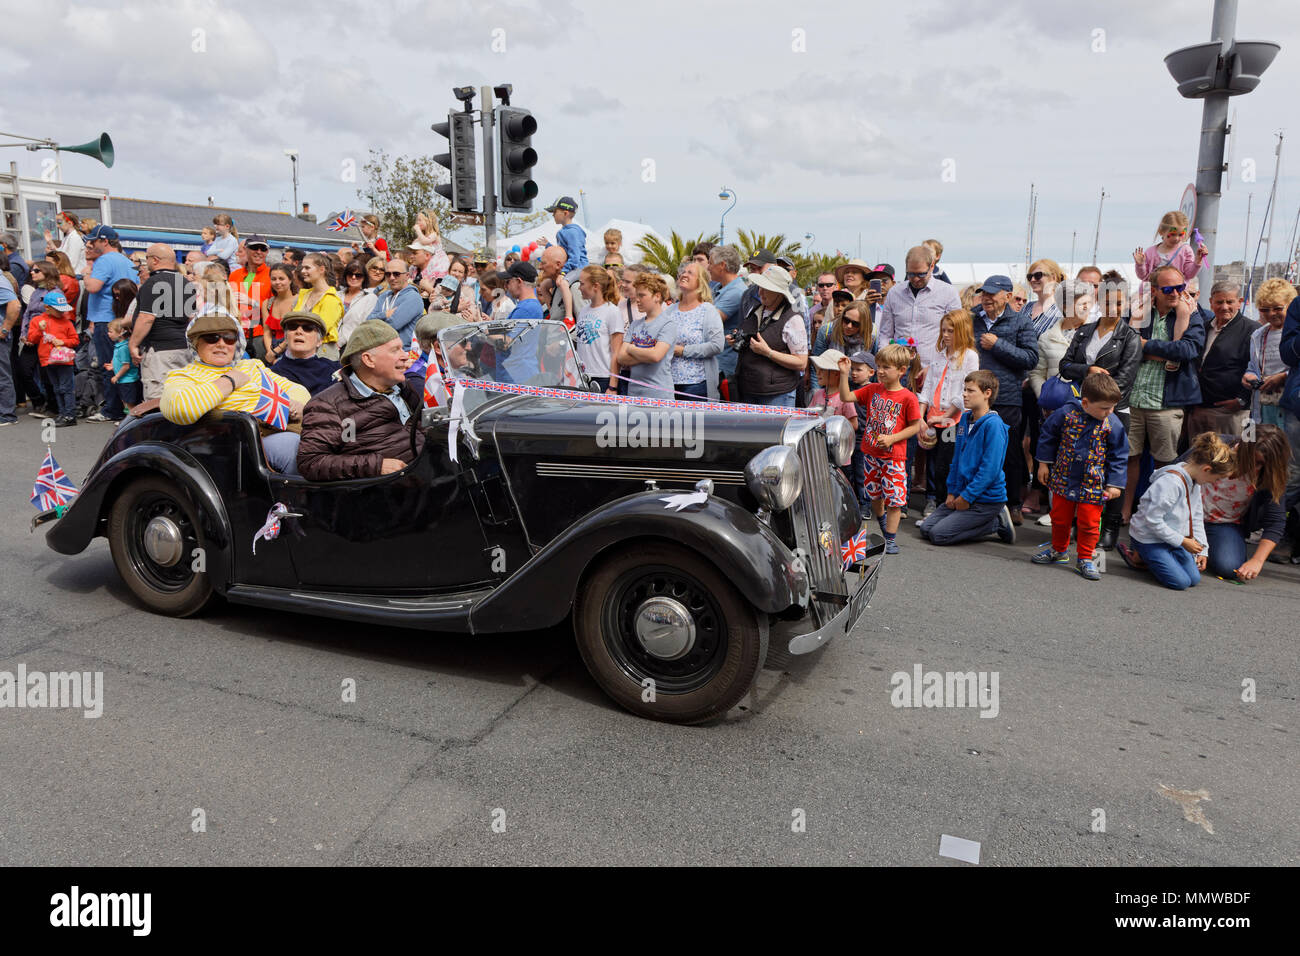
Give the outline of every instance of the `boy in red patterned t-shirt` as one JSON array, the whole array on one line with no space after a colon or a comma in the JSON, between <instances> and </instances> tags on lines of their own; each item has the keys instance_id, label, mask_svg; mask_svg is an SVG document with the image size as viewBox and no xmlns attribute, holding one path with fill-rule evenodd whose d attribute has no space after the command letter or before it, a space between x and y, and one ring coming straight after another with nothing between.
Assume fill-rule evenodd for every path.
<instances>
[{"instance_id":1,"label":"boy in red patterned t-shirt","mask_svg":"<svg viewBox=\"0 0 1300 956\"><path fill-rule=\"evenodd\" d=\"M886 539L886 554L899 554L896 536L902 510L907 504L906 441L919 431L921 424L919 401L913 392L900 386L902 377L912 363L911 352L902 346L890 343L876 354L877 382L869 383L856 391L849 391L850 362L847 358L841 361L840 393L842 401L856 403L867 421L861 447L865 457L867 499Z\"/></svg>"}]
</instances>

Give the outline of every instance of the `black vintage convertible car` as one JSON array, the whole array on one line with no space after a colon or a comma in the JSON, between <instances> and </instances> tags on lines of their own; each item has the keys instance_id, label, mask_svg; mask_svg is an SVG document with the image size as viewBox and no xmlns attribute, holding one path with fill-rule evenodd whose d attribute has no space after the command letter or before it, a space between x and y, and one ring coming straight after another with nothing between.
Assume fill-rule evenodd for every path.
<instances>
[{"instance_id":1,"label":"black vintage convertible car","mask_svg":"<svg viewBox=\"0 0 1300 956\"><path fill-rule=\"evenodd\" d=\"M213 599L385 625L479 634L540 629L571 618L581 655L597 683L620 705L648 718L687 723L711 720L738 703L751 686L774 640L795 654L810 652L853 626L879 581L883 540L873 536L845 568L840 547L862 528L854 496L835 463L848 460L854 436L846 419L596 402L562 323L532 321L457 327L440 334L450 378L467 382L457 406L423 411L424 452L409 468L381 477L319 484L268 469L255 420L243 413L213 413L191 426L174 425L155 412L127 422L110 439L71 506L36 518L51 523L46 543L61 554L80 553L95 536L107 536L118 572L137 598L153 612L183 617L197 613ZM542 396L489 390L497 385L550 386Z\"/></svg>"}]
</instances>

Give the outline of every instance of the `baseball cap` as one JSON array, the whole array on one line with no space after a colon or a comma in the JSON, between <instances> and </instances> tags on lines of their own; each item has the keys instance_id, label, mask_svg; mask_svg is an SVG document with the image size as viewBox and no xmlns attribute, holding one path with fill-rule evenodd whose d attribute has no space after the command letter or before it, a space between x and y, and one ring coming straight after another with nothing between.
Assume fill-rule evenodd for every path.
<instances>
[{"instance_id":1,"label":"baseball cap","mask_svg":"<svg viewBox=\"0 0 1300 956\"><path fill-rule=\"evenodd\" d=\"M577 207L577 203L572 197L566 196L562 196L544 210L548 212L553 212L557 209L568 211L576 211Z\"/></svg>"},{"instance_id":2,"label":"baseball cap","mask_svg":"<svg viewBox=\"0 0 1300 956\"><path fill-rule=\"evenodd\" d=\"M63 292L55 290L46 293L42 298L43 304L48 308L53 308L60 312L68 312L72 310Z\"/></svg>"},{"instance_id":3,"label":"baseball cap","mask_svg":"<svg viewBox=\"0 0 1300 956\"><path fill-rule=\"evenodd\" d=\"M118 241L119 237L118 233L110 227L101 224L96 226L89 232L85 235L85 241L92 241L102 239L112 241Z\"/></svg>"},{"instance_id":4,"label":"baseball cap","mask_svg":"<svg viewBox=\"0 0 1300 956\"><path fill-rule=\"evenodd\" d=\"M749 259L746 264L752 264L769 265L778 263L777 257L770 251L766 249L759 249Z\"/></svg>"},{"instance_id":5,"label":"baseball cap","mask_svg":"<svg viewBox=\"0 0 1300 956\"><path fill-rule=\"evenodd\" d=\"M873 270L867 274L867 280L889 278L894 280L896 272L893 266L887 263L883 263L875 266Z\"/></svg>"},{"instance_id":6,"label":"baseball cap","mask_svg":"<svg viewBox=\"0 0 1300 956\"><path fill-rule=\"evenodd\" d=\"M537 269L529 262L514 262L507 270L498 273L498 277L503 283L513 278L518 278L528 283L535 283L537 278Z\"/></svg>"},{"instance_id":7,"label":"baseball cap","mask_svg":"<svg viewBox=\"0 0 1300 956\"><path fill-rule=\"evenodd\" d=\"M874 370L876 367L875 359L870 353L864 350L860 350L850 355L850 361L854 364L866 364Z\"/></svg>"},{"instance_id":8,"label":"baseball cap","mask_svg":"<svg viewBox=\"0 0 1300 956\"><path fill-rule=\"evenodd\" d=\"M980 292L987 292L994 295L998 292L1012 292L1013 284L1009 277L1005 275L992 275L987 278L980 288Z\"/></svg>"},{"instance_id":9,"label":"baseball cap","mask_svg":"<svg viewBox=\"0 0 1300 956\"><path fill-rule=\"evenodd\" d=\"M780 256L775 258L777 263L793 274L795 266L794 260L787 256Z\"/></svg>"},{"instance_id":10,"label":"baseball cap","mask_svg":"<svg viewBox=\"0 0 1300 956\"><path fill-rule=\"evenodd\" d=\"M254 234L247 237L244 244L246 249L260 248L265 250L269 250L269 243L264 238L256 234Z\"/></svg>"},{"instance_id":11,"label":"baseball cap","mask_svg":"<svg viewBox=\"0 0 1300 956\"><path fill-rule=\"evenodd\" d=\"M852 293L847 290L837 289L832 292L832 297L833 301L851 301L853 297Z\"/></svg>"}]
</instances>

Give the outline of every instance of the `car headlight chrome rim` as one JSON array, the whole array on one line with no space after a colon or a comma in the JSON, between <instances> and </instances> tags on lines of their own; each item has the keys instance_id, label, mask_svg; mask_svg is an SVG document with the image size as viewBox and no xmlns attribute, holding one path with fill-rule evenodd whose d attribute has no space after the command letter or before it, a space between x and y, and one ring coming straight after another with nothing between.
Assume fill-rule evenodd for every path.
<instances>
[{"instance_id":1,"label":"car headlight chrome rim","mask_svg":"<svg viewBox=\"0 0 1300 956\"><path fill-rule=\"evenodd\" d=\"M843 416L835 415L825 419L825 431L829 454L833 463L844 466L850 463L855 441L855 429L848 419Z\"/></svg>"},{"instance_id":2,"label":"car headlight chrome rim","mask_svg":"<svg viewBox=\"0 0 1300 956\"><path fill-rule=\"evenodd\" d=\"M786 510L796 501L802 490L802 477L797 453L794 448L787 446L772 446L760 452L746 465L745 476L749 488L763 507L775 512Z\"/></svg>"}]
</instances>

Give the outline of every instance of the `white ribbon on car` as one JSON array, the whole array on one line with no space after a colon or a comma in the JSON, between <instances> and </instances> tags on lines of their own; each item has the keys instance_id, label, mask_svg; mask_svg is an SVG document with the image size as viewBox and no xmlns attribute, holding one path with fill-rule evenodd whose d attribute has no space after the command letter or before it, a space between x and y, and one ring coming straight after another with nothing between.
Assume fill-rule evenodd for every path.
<instances>
[{"instance_id":1,"label":"white ribbon on car","mask_svg":"<svg viewBox=\"0 0 1300 956\"><path fill-rule=\"evenodd\" d=\"M464 404L466 389L461 382L453 380L451 384L453 391L451 406L449 414L450 421L449 432L449 455L452 462L458 462L458 436L461 424L465 417Z\"/></svg>"}]
</instances>

